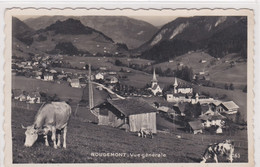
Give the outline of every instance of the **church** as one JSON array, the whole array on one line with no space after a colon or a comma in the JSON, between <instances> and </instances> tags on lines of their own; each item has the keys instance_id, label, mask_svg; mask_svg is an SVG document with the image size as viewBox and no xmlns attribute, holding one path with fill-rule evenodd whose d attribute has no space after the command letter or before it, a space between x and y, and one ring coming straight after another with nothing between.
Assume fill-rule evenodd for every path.
<instances>
[{"instance_id":1,"label":"church","mask_svg":"<svg viewBox=\"0 0 260 167\"><path fill-rule=\"evenodd\" d=\"M156 77L155 68L153 72L153 77L151 81L151 87L149 89L153 94L154 95L162 94L162 88L159 86L158 81Z\"/></svg>"},{"instance_id":2,"label":"church","mask_svg":"<svg viewBox=\"0 0 260 167\"><path fill-rule=\"evenodd\" d=\"M173 91L169 93L166 95L166 99L168 102L172 102L187 101L191 101L191 99L193 95L193 88L188 86L184 84L178 83L177 79L175 76L173 87Z\"/></svg>"}]
</instances>

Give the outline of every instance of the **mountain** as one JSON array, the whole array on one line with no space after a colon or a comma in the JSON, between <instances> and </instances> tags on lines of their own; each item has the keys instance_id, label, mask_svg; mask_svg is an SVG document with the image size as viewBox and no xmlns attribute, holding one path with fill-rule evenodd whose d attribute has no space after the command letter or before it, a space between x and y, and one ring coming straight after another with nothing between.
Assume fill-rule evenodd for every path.
<instances>
[{"instance_id":1,"label":"mountain","mask_svg":"<svg viewBox=\"0 0 260 167\"><path fill-rule=\"evenodd\" d=\"M178 18L171 22L165 25L147 42L138 48L137 52L141 53L141 57L154 60L161 61L166 61L175 57L186 53L190 51L201 50L208 52L211 56L216 57L222 57L229 53L240 53L242 57L246 57L247 35L247 17L231 16L197 16L195 17L182 17Z\"/></svg>"},{"instance_id":2,"label":"mountain","mask_svg":"<svg viewBox=\"0 0 260 167\"><path fill-rule=\"evenodd\" d=\"M102 55L106 55L108 56L112 54L127 54L127 47L121 44L116 44L112 39L100 32L92 28L86 26L82 24L80 20L72 19L66 19L68 20L61 21L59 20L52 24L42 29L36 31L28 36L32 39L30 44L30 48L34 48L39 51L50 54L60 54L77 55L81 54L82 55L94 55L98 54Z\"/></svg>"},{"instance_id":3,"label":"mountain","mask_svg":"<svg viewBox=\"0 0 260 167\"><path fill-rule=\"evenodd\" d=\"M150 39L158 29L154 26L144 21L138 20L131 18L123 16L42 16L37 18L31 18L24 21L28 25L34 29L37 30L45 28L59 20L62 21L66 20L69 18L77 19L81 21L83 25L90 27L103 33L107 36L111 38L118 43L122 43L126 44L128 48L132 49L138 47Z\"/></svg>"},{"instance_id":4,"label":"mountain","mask_svg":"<svg viewBox=\"0 0 260 167\"><path fill-rule=\"evenodd\" d=\"M23 22L17 18L16 17L12 17L12 33L13 37L14 37L20 41L28 45L30 45L32 42L32 40L31 36L34 32L35 31Z\"/></svg>"}]
</instances>

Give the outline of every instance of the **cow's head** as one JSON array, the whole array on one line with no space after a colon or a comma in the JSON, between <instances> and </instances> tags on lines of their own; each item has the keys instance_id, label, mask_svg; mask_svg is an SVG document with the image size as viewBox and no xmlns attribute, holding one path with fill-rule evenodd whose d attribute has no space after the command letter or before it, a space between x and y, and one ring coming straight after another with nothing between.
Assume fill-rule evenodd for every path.
<instances>
[{"instance_id":1,"label":"cow's head","mask_svg":"<svg viewBox=\"0 0 260 167\"><path fill-rule=\"evenodd\" d=\"M42 130L37 128L35 128L37 127L33 125L25 127L22 124L22 128L25 129L26 129L25 134L25 141L24 146L29 147L30 147L35 143L37 139L39 134L42 134Z\"/></svg>"}]
</instances>

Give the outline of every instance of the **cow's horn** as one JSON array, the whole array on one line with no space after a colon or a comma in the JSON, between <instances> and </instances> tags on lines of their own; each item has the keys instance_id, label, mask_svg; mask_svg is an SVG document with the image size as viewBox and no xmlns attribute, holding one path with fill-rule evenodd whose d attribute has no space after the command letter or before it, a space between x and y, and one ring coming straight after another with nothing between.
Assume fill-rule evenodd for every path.
<instances>
[{"instance_id":1,"label":"cow's horn","mask_svg":"<svg viewBox=\"0 0 260 167\"><path fill-rule=\"evenodd\" d=\"M21 124L22 129L27 129L27 127L26 127Z\"/></svg>"}]
</instances>

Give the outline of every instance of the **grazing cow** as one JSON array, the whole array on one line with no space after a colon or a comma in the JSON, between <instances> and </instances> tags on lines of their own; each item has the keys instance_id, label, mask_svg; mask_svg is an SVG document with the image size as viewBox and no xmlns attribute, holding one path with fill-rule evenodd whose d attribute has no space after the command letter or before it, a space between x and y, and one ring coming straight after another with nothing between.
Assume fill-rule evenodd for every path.
<instances>
[{"instance_id":1,"label":"grazing cow","mask_svg":"<svg viewBox=\"0 0 260 167\"><path fill-rule=\"evenodd\" d=\"M56 145L56 131L60 131L63 130L63 147L66 148L66 142L67 126L71 113L71 107L65 102L53 102L48 104L47 104L40 108L35 117L35 121L34 121L33 125L26 127L22 126L22 128L26 129L25 135L26 135L24 146L29 147L30 147L34 144L38 137L38 135L44 135L45 141L45 146L49 146L48 140L47 137L48 132L51 131L52 133L52 140L54 144L54 148L60 147L61 143L60 139L61 133L58 133L58 141Z\"/></svg>"},{"instance_id":2,"label":"grazing cow","mask_svg":"<svg viewBox=\"0 0 260 167\"><path fill-rule=\"evenodd\" d=\"M204 153L201 163L205 163L209 158L214 158L215 162L218 163L218 156L226 156L228 161L232 163L233 162L234 152L234 143L230 140L226 140L220 143L216 143L208 146Z\"/></svg>"},{"instance_id":3,"label":"grazing cow","mask_svg":"<svg viewBox=\"0 0 260 167\"><path fill-rule=\"evenodd\" d=\"M152 138L153 138L153 134L151 129L149 129L141 128L138 133L138 136L143 138L147 138L145 137L150 136Z\"/></svg>"}]
</instances>

